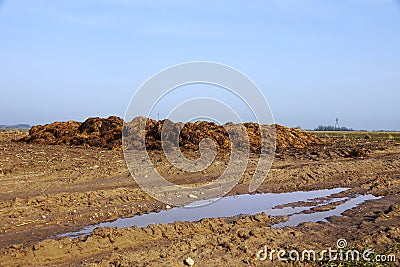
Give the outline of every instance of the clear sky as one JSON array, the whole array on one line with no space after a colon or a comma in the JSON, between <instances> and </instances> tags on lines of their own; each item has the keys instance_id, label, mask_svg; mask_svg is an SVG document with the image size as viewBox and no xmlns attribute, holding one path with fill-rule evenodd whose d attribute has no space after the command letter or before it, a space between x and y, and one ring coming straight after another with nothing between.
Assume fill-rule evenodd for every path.
<instances>
[{"instance_id":1,"label":"clear sky","mask_svg":"<svg viewBox=\"0 0 400 267\"><path fill-rule=\"evenodd\" d=\"M334 124L337 116L341 125L358 129L387 129L400 130L400 2L393 0L325 0L199 1L72 0L40 1L0 0L0 124L28 123L33 125L66 120L83 120L90 116L123 115L135 90L150 76L169 66L190 61L214 61L229 65L243 72L259 85L269 103L276 121L282 125L314 128L320 124Z\"/></svg>"}]
</instances>

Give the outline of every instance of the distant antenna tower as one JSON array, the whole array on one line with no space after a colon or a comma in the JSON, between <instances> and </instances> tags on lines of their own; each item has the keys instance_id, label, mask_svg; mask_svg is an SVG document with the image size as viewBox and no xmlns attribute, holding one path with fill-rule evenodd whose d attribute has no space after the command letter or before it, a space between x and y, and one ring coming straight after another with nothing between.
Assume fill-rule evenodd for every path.
<instances>
[{"instance_id":1,"label":"distant antenna tower","mask_svg":"<svg viewBox=\"0 0 400 267\"><path fill-rule=\"evenodd\" d=\"M158 111L157 116L157 120L159 120L160 113Z\"/></svg>"},{"instance_id":2,"label":"distant antenna tower","mask_svg":"<svg viewBox=\"0 0 400 267\"><path fill-rule=\"evenodd\" d=\"M335 132L337 129L338 131L340 127L339 124L339 120L340 119L336 118L335 125Z\"/></svg>"}]
</instances>

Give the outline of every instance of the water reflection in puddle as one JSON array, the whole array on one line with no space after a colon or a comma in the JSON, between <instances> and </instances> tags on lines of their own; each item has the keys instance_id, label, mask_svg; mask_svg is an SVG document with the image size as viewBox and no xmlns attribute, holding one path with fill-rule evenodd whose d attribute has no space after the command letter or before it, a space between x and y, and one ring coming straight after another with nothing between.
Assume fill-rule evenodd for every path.
<instances>
[{"instance_id":1,"label":"water reflection in puddle","mask_svg":"<svg viewBox=\"0 0 400 267\"><path fill-rule=\"evenodd\" d=\"M287 221L276 224L271 227L274 228L281 228L287 226L296 226L304 222L314 222L327 221L326 218L333 216L339 216L344 212L363 203L364 201L369 200L378 199L381 197L376 197L373 195L361 195L354 198L348 200L342 204L338 205L332 210L312 213L306 214L295 214L291 215Z\"/></svg>"},{"instance_id":2,"label":"water reflection in puddle","mask_svg":"<svg viewBox=\"0 0 400 267\"><path fill-rule=\"evenodd\" d=\"M72 238L89 234L97 227L115 227L119 228L135 226L140 227L145 227L151 224L165 224L172 223L176 221L198 221L205 218L230 217L240 215L251 215L263 212L272 216L282 216L286 215L290 216L288 221L273 225L274 229L287 226L296 226L303 222L313 222L322 221L331 216L339 215L345 211L354 207L362 203L367 200L376 199L378 198L372 195L364 195L349 199L345 198L329 198L322 202L320 198L326 198L349 189L347 188L336 188L332 189L309 191L301 191L286 193L274 194L270 193L250 195L249 194L224 197L216 201L210 200L211 204L204 205L208 201L199 201L191 203L190 206L173 208L169 210L134 216L129 218L120 218L115 221L102 223L87 227L80 231L66 233L59 236L67 236ZM347 200L342 204L338 205L332 210L307 214L298 214L298 213L341 200ZM293 207L273 208L282 205L286 205L292 203L305 201L311 204L301 206Z\"/></svg>"}]
</instances>

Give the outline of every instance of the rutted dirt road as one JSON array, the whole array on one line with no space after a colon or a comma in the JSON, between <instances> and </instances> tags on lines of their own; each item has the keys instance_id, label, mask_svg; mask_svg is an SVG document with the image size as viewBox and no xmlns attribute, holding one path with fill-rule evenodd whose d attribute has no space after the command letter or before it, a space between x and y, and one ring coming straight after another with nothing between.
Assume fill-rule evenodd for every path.
<instances>
[{"instance_id":1,"label":"rutted dirt road","mask_svg":"<svg viewBox=\"0 0 400 267\"><path fill-rule=\"evenodd\" d=\"M0 266L29 265L77 265L92 264L104 266L183 266L187 257L193 258L196 266L222 266L271 265L280 264L278 260L259 262L256 253L266 245L273 249L324 249L336 246L337 238L345 238L351 247L370 248L381 254L395 254L400 260L400 144L393 140L345 139L324 139L325 144L304 149L298 148L283 148L278 150L271 171L257 192L287 192L342 187L351 188L352 193L382 195L380 200L369 201L347 212L343 216L330 218L329 223L304 223L297 227L274 229L270 227L274 223L288 219L284 217L273 217L263 214L230 218L204 219L199 222L178 222L167 225L154 225L141 229L136 227L123 229L99 228L89 236L75 239L53 237L58 234L79 229L83 226L163 209L166 205L151 198L139 188L129 174L121 151L55 145L29 144L11 141L16 135L4 133L0 137ZM177 172L160 156L154 152L153 157L160 172L169 176L169 180L179 183L197 183L212 179L226 167L227 159L223 157L218 158L211 169L206 170L201 179L197 176ZM258 156L253 154L242 181L228 194L233 195L246 193Z\"/></svg>"}]
</instances>

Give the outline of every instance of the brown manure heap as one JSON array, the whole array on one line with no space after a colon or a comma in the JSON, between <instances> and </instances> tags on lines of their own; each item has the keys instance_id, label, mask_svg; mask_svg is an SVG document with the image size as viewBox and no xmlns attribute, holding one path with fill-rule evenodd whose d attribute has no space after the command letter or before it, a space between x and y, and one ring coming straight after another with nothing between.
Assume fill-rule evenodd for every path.
<instances>
[{"instance_id":1,"label":"brown manure heap","mask_svg":"<svg viewBox=\"0 0 400 267\"><path fill-rule=\"evenodd\" d=\"M60 122L56 122L42 126L42 125L35 126L30 128L29 135L19 140L24 142L41 144L58 145L62 144L76 146L91 146L112 149L122 149L122 132L126 138L124 144L127 148L132 148L145 145L147 150L162 150L161 136L163 127L167 129L164 140L179 140L179 145L182 150L198 150L200 141L206 138L212 139L219 150L229 150L230 146L229 131L239 128L238 124L229 123L222 126L212 122L200 121L193 123L174 123L168 120L162 120L160 121L139 117L124 125L122 119L116 116L112 116L108 118L90 118L82 123L74 121ZM276 125L262 125L261 130L267 132L267 138L263 141L267 142L266 147L272 148L273 140L276 138L276 148L306 148L314 145L323 144L321 140L313 134L297 129L290 128L275 124ZM256 123L245 123L241 124L247 132L249 140L250 151L254 153L260 153L261 147L260 125ZM270 127L275 127L276 131L276 137L266 130ZM138 131L138 126L144 122L146 126L143 132ZM146 135L145 144L141 141L143 135ZM240 138L240 137L233 135L233 138ZM242 140L235 140L238 144Z\"/></svg>"},{"instance_id":2,"label":"brown manure heap","mask_svg":"<svg viewBox=\"0 0 400 267\"><path fill-rule=\"evenodd\" d=\"M30 128L29 135L19 140L24 142L31 143L54 145L61 145L61 144L77 146L91 146L112 149L119 149L121 146L121 132L123 121L121 118L115 116L111 116L108 118L90 118L83 122L84 123L74 121L60 122L56 122L42 126L41 124Z\"/></svg>"}]
</instances>

